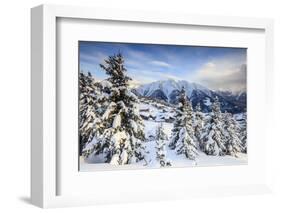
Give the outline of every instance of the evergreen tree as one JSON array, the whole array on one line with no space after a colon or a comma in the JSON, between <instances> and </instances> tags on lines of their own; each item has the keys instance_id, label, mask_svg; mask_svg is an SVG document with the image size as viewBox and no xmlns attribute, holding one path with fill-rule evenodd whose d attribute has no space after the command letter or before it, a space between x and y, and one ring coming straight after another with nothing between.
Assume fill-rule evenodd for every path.
<instances>
[{"instance_id":1,"label":"evergreen tree","mask_svg":"<svg viewBox=\"0 0 281 213\"><path fill-rule=\"evenodd\" d=\"M230 113L227 113L225 117L225 121L226 137L226 154L234 156L236 156L237 152L241 152L243 150L242 141L241 143L239 132L240 134L240 128L238 123L237 122Z\"/></svg>"},{"instance_id":2,"label":"evergreen tree","mask_svg":"<svg viewBox=\"0 0 281 213\"><path fill-rule=\"evenodd\" d=\"M105 60L105 64L100 65L109 77L106 81L108 90L110 92L108 96L108 105L101 118L103 126L103 130L100 136L98 145L99 149L99 153L103 153L105 156L106 162L116 165L128 164L134 162L145 160L145 147L144 142L145 138L144 133L144 125L138 109L139 101L136 95L133 94L128 88L131 78L126 75L126 70L124 66L124 60L122 55L119 53L116 55L110 56Z\"/></svg>"},{"instance_id":3,"label":"evergreen tree","mask_svg":"<svg viewBox=\"0 0 281 213\"><path fill-rule=\"evenodd\" d=\"M220 104L217 96L212 106L212 111L211 116L204 129L203 142L203 144L201 148L206 154L211 155L225 155L226 150L225 145L225 139L223 127L223 122L221 113L220 108Z\"/></svg>"},{"instance_id":4,"label":"evergreen tree","mask_svg":"<svg viewBox=\"0 0 281 213\"><path fill-rule=\"evenodd\" d=\"M194 133L193 129L192 124L193 113L191 104L189 100L187 100L184 88L182 88L182 89L179 96L179 101L176 113L174 125L172 130L172 134L171 141L169 145L170 149L176 149L178 154L185 154L186 157L192 160L194 160L198 154L196 145L194 141Z\"/></svg>"},{"instance_id":5,"label":"evergreen tree","mask_svg":"<svg viewBox=\"0 0 281 213\"><path fill-rule=\"evenodd\" d=\"M164 131L162 122L158 127L156 131L156 150L156 160L159 161L161 167L170 166L171 166L171 162L166 158L166 142L168 138Z\"/></svg>"},{"instance_id":6,"label":"evergreen tree","mask_svg":"<svg viewBox=\"0 0 281 213\"><path fill-rule=\"evenodd\" d=\"M245 113L243 116L243 121L244 121L241 126L240 131L240 135L242 146L242 151L243 153L247 153L247 116Z\"/></svg>"},{"instance_id":7,"label":"evergreen tree","mask_svg":"<svg viewBox=\"0 0 281 213\"><path fill-rule=\"evenodd\" d=\"M82 151L84 147L87 143L91 142L95 134L100 121L99 118L97 98L100 92L99 88L94 80L94 79L90 73L89 72L86 76L83 72L80 72L79 79L79 94L80 92L79 99L79 123L80 155L82 154Z\"/></svg>"},{"instance_id":8,"label":"evergreen tree","mask_svg":"<svg viewBox=\"0 0 281 213\"><path fill-rule=\"evenodd\" d=\"M196 139L198 147L201 147L202 145L202 137L203 131L204 117L203 113L201 111L200 103L198 103L195 109L194 127L194 135Z\"/></svg>"}]
</instances>

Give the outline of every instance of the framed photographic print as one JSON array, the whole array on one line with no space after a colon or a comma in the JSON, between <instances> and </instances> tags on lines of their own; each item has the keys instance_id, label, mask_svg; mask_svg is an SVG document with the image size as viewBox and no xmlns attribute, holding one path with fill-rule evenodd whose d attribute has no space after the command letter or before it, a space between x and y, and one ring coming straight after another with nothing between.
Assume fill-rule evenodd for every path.
<instances>
[{"instance_id":1,"label":"framed photographic print","mask_svg":"<svg viewBox=\"0 0 281 213\"><path fill-rule=\"evenodd\" d=\"M215 47L126 43L79 41L79 110L79 131L80 171L93 171L103 169L127 169L190 166L238 165L247 163L247 130L246 126L247 100L246 86L247 48Z\"/></svg>"},{"instance_id":2,"label":"framed photographic print","mask_svg":"<svg viewBox=\"0 0 281 213\"><path fill-rule=\"evenodd\" d=\"M32 9L32 163L32 184L31 191L32 203L42 207L48 207L82 205L150 200L161 200L204 196L263 193L270 191L270 156L268 147L271 142L270 135L270 117L267 108L272 106L272 100L269 92L272 85L272 20L264 19L204 16L192 16L184 14L166 14L135 11L112 11L104 13L100 9L44 5Z\"/></svg>"}]
</instances>

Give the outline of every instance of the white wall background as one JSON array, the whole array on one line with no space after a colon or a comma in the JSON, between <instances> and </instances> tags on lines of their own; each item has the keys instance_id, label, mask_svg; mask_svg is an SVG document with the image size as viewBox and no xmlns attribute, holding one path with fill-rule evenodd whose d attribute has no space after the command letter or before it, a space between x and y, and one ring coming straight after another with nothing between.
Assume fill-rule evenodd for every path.
<instances>
[{"instance_id":1,"label":"white wall background","mask_svg":"<svg viewBox=\"0 0 281 213\"><path fill-rule=\"evenodd\" d=\"M86 6L91 6L158 11L181 12L196 14L208 14L275 18L275 24L275 89L273 93L275 97L275 124L276 134L275 139L273 168L276 168L274 194L270 195L200 199L166 202L112 205L106 206L84 207L67 209L68 212L86 211L91 212L142 212L146 211L165 212L236 212L245 211L254 212L280 212L281 189L280 154L281 147L280 129L280 112L281 106L280 102L281 96L280 92L281 74L281 23L280 0L262 0L258 1L244 0L195 0L191 1L187 0L141 0L137 1L121 0L82 0L78 1L70 0L43 1L35 0L2 0L0 8L0 24L1 28L0 35L0 91L1 95L0 114L0 142L1 146L0 153L0 208L1 212L19 211L24 212L36 212L41 210L29 204L30 152L30 75L30 8L43 3L68 4ZM46 211L59 212L63 209L48 210Z\"/></svg>"}]
</instances>

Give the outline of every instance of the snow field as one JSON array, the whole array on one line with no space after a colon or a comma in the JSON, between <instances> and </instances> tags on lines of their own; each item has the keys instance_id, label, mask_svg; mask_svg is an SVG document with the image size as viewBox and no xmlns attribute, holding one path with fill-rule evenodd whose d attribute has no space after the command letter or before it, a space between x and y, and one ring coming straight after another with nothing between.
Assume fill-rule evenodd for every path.
<instances>
[{"instance_id":1,"label":"snow field","mask_svg":"<svg viewBox=\"0 0 281 213\"><path fill-rule=\"evenodd\" d=\"M146 141L146 149L149 153L147 154L148 158L148 165L145 165L144 160L137 163L125 165L112 165L104 162L103 155L92 156L91 154L87 160L82 157L80 157L80 171L83 172L99 171L110 170L144 169L149 168L161 168L160 164L156 159L156 140ZM178 155L175 150L171 150L168 146L168 140L166 146L167 157L171 162L173 167L185 167L208 166L219 166L242 165L247 165L247 154L239 153L239 158L227 155L225 156L215 156L207 155L199 150L199 155L195 161L188 159L183 155ZM156 130L160 122L152 121L145 120L144 122L146 135L155 135ZM163 124L164 131L166 135L170 136L173 125L172 123L162 122ZM169 166L164 168L170 168Z\"/></svg>"}]
</instances>

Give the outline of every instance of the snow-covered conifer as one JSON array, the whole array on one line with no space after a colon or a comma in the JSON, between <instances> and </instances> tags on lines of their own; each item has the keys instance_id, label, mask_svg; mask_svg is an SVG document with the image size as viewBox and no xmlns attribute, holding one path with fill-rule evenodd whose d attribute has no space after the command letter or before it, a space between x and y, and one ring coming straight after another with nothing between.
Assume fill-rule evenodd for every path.
<instances>
[{"instance_id":1,"label":"snow-covered conifer","mask_svg":"<svg viewBox=\"0 0 281 213\"><path fill-rule=\"evenodd\" d=\"M167 135L165 133L163 128L163 124L161 123L156 130L156 138L155 136L156 142L156 159L160 164L161 167L170 166L171 166L171 164L170 160L167 159L166 154L166 142L168 139Z\"/></svg>"},{"instance_id":2,"label":"snow-covered conifer","mask_svg":"<svg viewBox=\"0 0 281 213\"><path fill-rule=\"evenodd\" d=\"M100 65L109 77L106 80L109 93L108 98L108 105L101 118L103 126L103 130L99 138L99 149L105 156L105 162L107 162L116 165L128 164L142 160L145 160L145 146L144 141L145 139L143 122L138 109L139 102L138 97L129 90L129 81L132 79L126 75L126 70L124 66L124 59L120 52L116 55L110 56L105 60L105 63Z\"/></svg>"},{"instance_id":3,"label":"snow-covered conifer","mask_svg":"<svg viewBox=\"0 0 281 213\"><path fill-rule=\"evenodd\" d=\"M97 98L100 92L99 87L98 88L97 83L89 72L86 76L83 72L80 72L79 79L79 112L80 110L79 117L79 122L80 154L82 154L83 147L88 143L91 142L96 132L99 125L99 114L97 110L98 108L98 103Z\"/></svg>"},{"instance_id":4,"label":"snow-covered conifer","mask_svg":"<svg viewBox=\"0 0 281 213\"><path fill-rule=\"evenodd\" d=\"M201 147L202 145L202 137L203 129L204 119L204 115L201 111L200 103L199 102L196 106L195 110L194 121L194 135L197 142L198 147Z\"/></svg>"},{"instance_id":5,"label":"snow-covered conifer","mask_svg":"<svg viewBox=\"0 0 281 213\"><path fill-rule=\"evenodd\" d=\"M245 112L243 115L243 123L241 124L240 131L240 138L242 145L242 151L243 153L247 153L247 115Z\"/></svg>"},{"instance_id":6,"label":"snow-covered conifer","mask_svg":"<svg viewBox=\"0 0 281 213\"><path fill-rule=\"evenodd\" d=\"M201 148L206 154L211 155L225 155L226 150L225 145L225 134L223 128L223 124L222 115L220 109L220 105L218 97L216 97L214 102L212 105L212 112L208 122L206 122L203 135L203 140Z\"/></svg>"},{"instance_id":7,"label":"snow-covered conifer","mask_svg":"<svg viewBox=\"0 0 281 213\"><path fill-rule=\"evenodd\" d=\"M225 116L225 120L226 138L226 145L225 143L226 150L226 154L234 156L236 156L237 152L242 152L243 148L242 143L240 139L240 129L239 125L235 119L234 119L232 114L228 113Z\"/></svg>"},{"instance_id":8,"label":"snow-covered conifer","mask_svg":"<svg viewBox=\"0 0 281 213\"><path fill-rule=\"evenodd\" d=\"M169 145L170 149L176 149L178 154L185 154L186 157L190 159L194 160L198 154L196 145L194 141L194 131L192 125L193 116L193 112L191 104L191 102L187 99L184 88L180 91L178 107L177 106L174 125L172 130L172 134L171 141Z\"/></svg>"}]
</instances>

